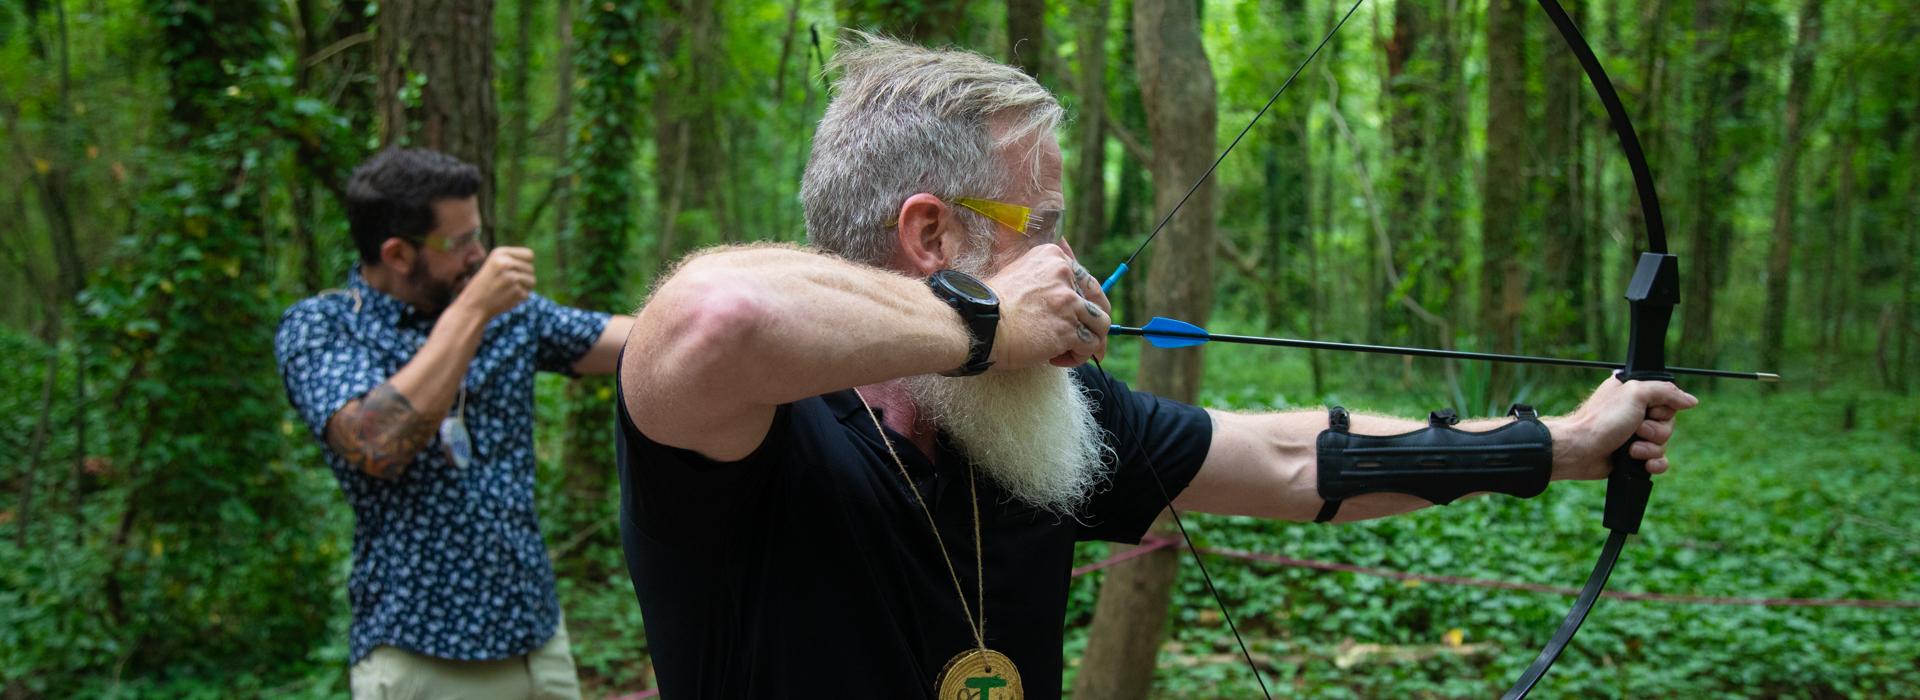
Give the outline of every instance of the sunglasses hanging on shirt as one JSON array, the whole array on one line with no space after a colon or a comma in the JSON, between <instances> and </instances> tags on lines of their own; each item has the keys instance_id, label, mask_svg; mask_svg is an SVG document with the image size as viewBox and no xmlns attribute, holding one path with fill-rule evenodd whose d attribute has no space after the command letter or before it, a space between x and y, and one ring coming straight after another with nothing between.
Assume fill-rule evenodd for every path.
<instances>
[{"instance_id":1,"label":"sunglasses hanging on shirt","mask_svg":"<svg viewBox=\"0 0 1920 700\"><path fill-rule=\"evenodd\" d=\"M473 453L471 438L464 421L464 410L466 391L463 385L458 398L456 409L441 422L439 434L449 459L456 468L464 469L471 464Z\"/></svg>"}]
</instances>

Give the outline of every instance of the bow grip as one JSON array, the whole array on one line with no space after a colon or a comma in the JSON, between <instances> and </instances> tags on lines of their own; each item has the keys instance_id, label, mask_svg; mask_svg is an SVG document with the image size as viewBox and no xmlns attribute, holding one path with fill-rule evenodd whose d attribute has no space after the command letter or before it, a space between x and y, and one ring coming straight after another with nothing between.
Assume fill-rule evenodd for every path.
<instances>
[{"instance_id":1,"label":"bow grip","mask_svg":"<svg viewBox=\"0 0 1920 700\"><path fill-rule=\"evenodd\" d=\"M1611 471L1609 475L1603 515L1603 524L1610 530L1632 534L1637 532L1650 498L1651 480L1644 461L1630 458L1630 448L1641 439L1635 435L1610 455Z\"/></svg>"},{"instance_id":2,"label":"bow grip","mask_svg":"<svg viewBox=\"0 0 1920 700\"><path fill-rule=\"evenodd\" d=\"M1671 254L1649 252L1641 255L1626 294L1630 307L1630 331L1626 364L1615 376L1620 381L1672 381L1673 377L1665 368L1664 341L1674 306L1678 301L1678 259ZM1611 530L1628 534L1637 533L1650 496L1651 480L1643 460L1632 459L1630 447L1641 439L1635 435L1613 452L1603 516L1603 524Z\"/></svg>"}]
</instances>

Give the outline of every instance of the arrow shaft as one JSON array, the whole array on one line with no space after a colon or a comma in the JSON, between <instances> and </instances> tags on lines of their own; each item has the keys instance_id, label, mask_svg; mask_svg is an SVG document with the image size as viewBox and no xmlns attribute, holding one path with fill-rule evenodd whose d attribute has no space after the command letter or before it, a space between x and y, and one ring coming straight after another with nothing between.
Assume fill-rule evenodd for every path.
<instances>
[{"instance_id":1,"label":"arrow shaft","mask_svg":"<svg viewBox=\"0 0 1920 700\"><path fill-rule=\"evenodd\" d=\"M1210 333L1196 333L1177 331L1148 331L1135 327L1116 325L1109 329L1110 335L1141 336L1155 335L1227 343L1410 356L1512 363L1584 367L1606 369L1623 369L1623 364L1597 360L1588 360L1396 346L1377 345ZM1773 382L1779 379L1777 374L1677 367L1667 367L1668 373Z\"/></svg>"}]
</instances>

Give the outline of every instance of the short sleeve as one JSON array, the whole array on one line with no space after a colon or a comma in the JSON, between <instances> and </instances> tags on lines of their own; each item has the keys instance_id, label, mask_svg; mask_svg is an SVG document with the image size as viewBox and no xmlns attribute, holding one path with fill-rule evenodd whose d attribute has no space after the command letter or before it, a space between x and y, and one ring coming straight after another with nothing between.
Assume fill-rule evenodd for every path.
<instances>
[{"instance_id":1,"label":"short sleeve","mask_svg":"<svg viewBox=\"0 0 1920 700\"><path fill-rule=\"evenodd\" d=\"M327 422L345 403L362 396L385 381L388 373L375 365L374 353L349 332L346 317L332 309L335 303L323 296L304 300L290 308L283 316L275 337L276 359L288 398L316 438L323 441Z\"/></svg>"},{"instance_id":2,"label":"short sleeve","mask_svg":"<svg viewBox=\"0 0 1920 700\"><path fill-rule=\"evenodd\" d=\"M1123 382L1091 366L1085 364L1074 373L1092 401L1098 422L1107 432L1116 457L1107 484L1089 500L1081 516L1077 539L1138 543L1161 511L1186 488L1207 458L1213 429L1212 417L1199 407L1132 390Z\"/></svg>"},{"instance_id":3,"label":"short sleeve","mask_svg":"<svg viewBox=\"0 0 1920 700\"><path fill-rule=\"evenodd\" d=\"M572 374L571 366L589 351L605 329L611 315L603 312L590 311L561 305L541 295L532 294L525 303L537 330L536 368L541 371Z\"/></svg>"},{"instance_id":4,"label":"short sleeve","mask_svg":"<svg viewBox=\"0 0 1920 700\"><path fill-rule=\"evenodd\" d=\"M765 504L772 496L771 488L780 459L792 456L793 404L779 405L763 442L749 455L735 462L714 462L696 452L657 443L636 429L620 392L615 395L618 430L616 456L627 522L658 542L685 547L731 541L751 532L765 513ZM715 498L726 501L728 508L714 509Z\"/></svg>"}]
</instances>

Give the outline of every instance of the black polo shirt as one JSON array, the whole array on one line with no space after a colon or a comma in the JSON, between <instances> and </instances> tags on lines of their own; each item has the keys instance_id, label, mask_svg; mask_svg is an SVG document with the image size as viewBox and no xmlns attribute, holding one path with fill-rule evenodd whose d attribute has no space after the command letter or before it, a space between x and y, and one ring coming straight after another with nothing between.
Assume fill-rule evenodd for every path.
<instances>
[{"instance_id":1,"label":"black polo shirt","mask_svg":"<svg viewBox=\"0 0 1920 700\"><path fill-rule=\"evenodd\" d=\"M623 544L664 698L933 698L935 677L951 657L976 645L945 562L925 518L855 392L846 390L781 406L760 448L740 462L720 463L652 441L635 429L621 402L618 445ZM1198 408L1132 390L1089 365L1074 370L1079 382L1093 391L1096 417L1119 456L1108 478L1076 518L1063 518L1022 505L983 473L977 479L984 556L986 643L1016 662L1029 698L1057 698L1061 681L1064 617L1075 541L1096 540L1137 543L1166 503L1148 468L1177 496L1204 462L1212 432L1211 418ZM905 437L887 432L932 512L972 607L977 583L966 461L941 437L931 464Z\"/></svg>"}]
</instances>

